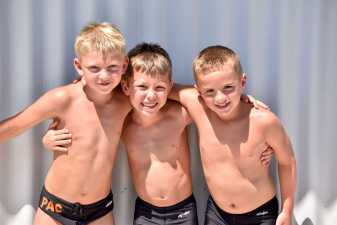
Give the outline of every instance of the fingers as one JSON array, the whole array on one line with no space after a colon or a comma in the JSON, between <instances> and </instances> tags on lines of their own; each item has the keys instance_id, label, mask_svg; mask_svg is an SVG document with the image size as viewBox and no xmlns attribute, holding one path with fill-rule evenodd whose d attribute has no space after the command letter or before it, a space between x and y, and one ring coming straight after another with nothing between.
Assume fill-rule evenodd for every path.
<instances>
[{"instance_id":1,"label":"fingers","mask_svg":"<svg viewBox=\"0 0 337 225\"><path fill-rule=\"evenodd\" d=\"M267 166L266 167L270 165L270 161L268 160L262 160L261 162L263 166Z\"/></svg>"},{"instance_id":2,"label":"fingers","mask_svg":"<svg viewBox=\"0 0 337 225\"><path fill-rule=\"evenodd\" d=\"M71 144L71 139L67 139L65 140L61 140L55 141L55 144L58 146L62 146Z\"/></svg>"},{"instance_id":3,"label":"fingers","mask_svg":"<svg viewBox=\"0 0 337 225\"><path fill-rule=\"evenodd\" d=\"M81 79L81 77L76 78L73 82L74 84L79 82Z\"/></svg>"},{"instance_id":4,"label":"fingers","mask_svg":"<svg viewBox=\"0 0 337 225\"><path fill-rule=\"evenodd\" d=\"M65 129L55 130L54 131L53 135L57 136L64 135L70 135L71 138L71 134L70 134L68 129L64 128Z\"/></svg>"},{"instance_id":5,"label":"fingers","mask_svg":"<svg viewBox=\"0 0 337 225\"><path fill-rule=\"evenodd\" d=\"M69 150L65 147L61 146L55 146L53 149L53 150L58 151L65 152Z\"/></svg>"},{"instance_id":6,"label":"fingers","mask_svg":"<svg viewBox=\"0 0 337 225\"><path fill-rule=\"evenodd\" d=\"M258 100L256 100L258 108L260 108L260 107L264 109L270 110L269 106Z\"/></svg>"},{"instance_id":7,"label":"fingers","mask_svg":"<svg viewBox=\"0 0 337 225\"><path fill-rule=\"evenodd\" d=\"M268 148L268 149L262 152L261 157L261 158L264 157L269 157L273 154L273 150Z\"/></svg>"},{"instance_id":8,"label":"fingers","mask_svg":"<svg viewBox=\"0 0 337 225\"><path fill-rule=\"evenodd\" d=\"M250 95L246 95L242 94L240 98L243 102L247 103L251 103L251 96Z\"/></svg>"}]
</instances>

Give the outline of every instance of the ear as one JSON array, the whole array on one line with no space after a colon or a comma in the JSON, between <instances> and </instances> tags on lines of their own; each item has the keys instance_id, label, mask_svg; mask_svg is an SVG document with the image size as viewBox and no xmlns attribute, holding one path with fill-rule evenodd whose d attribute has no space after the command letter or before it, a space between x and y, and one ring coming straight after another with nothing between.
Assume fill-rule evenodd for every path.
<instances>
[{"instance_id":1,"label":"ear","mask_svg":"<svg viewBox=\"0 0 337 225\"><path fill-rule=\"evenodd\" d=\"M78 75L82 77L84 73L83 70L82 66L81 65L80 60L78 58L74 58L73 63L74 67L76 70L78 74Z\"/></svg>"},{"instance_id":2,"label":"ear","mask_svg":"<svg viewBox=\"0 0 337 225\"><path fill-rule=\"evenodd\" d=\"M201 93L199 88L196 83L195 85L194 83L193 87L198 91L199 95L201 95Z\"/></svg>"},{"instance_id":3,"label":"ear","mask_svg":"<svg viewBox=\"0 0 337 225\"><path fill-rule=\"evenodd\" d=\"M172 87L173 87L175 82L171 79L169 83L169 91L171 91Z\"/></svg>"},{"instance_id":4,"label":"ear","mask_svg":"<svg viewBox=\"0 0 337 225\"><path fill-rule=\"evenodd\" d=\"M122 89L125 95L128 96L130 95L130 89L129 91L128 81L126 79L122 79L121 82Z\"/></svg>"},{"instance_id":5,"label":"ear","mask_svg":"<svg viewBox=\"0 0 337 225\"><path fill-rule=\"evenodd\" d=\"M122 72L123 75L125 73L128 67L129 59L126 55L123 63Z\"/></svg>"},{"instance_id":6,"label":"ear","mask_svg":"<svg viewBox=\"0 0 337 225\"><path fill-rule=\"evenodd\" d=\"M241 86L243 88L245 88L247 81L247 77L245 73L243 73L240 80Z\"/></svg>"}]
</instances>

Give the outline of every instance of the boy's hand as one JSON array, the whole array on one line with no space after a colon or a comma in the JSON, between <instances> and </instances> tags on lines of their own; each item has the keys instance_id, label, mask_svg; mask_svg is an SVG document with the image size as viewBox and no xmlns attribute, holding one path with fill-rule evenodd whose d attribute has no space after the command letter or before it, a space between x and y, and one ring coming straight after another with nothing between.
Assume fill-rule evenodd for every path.
<instances>
[{"instance_id":1,"label":"boy's hand","mask_svg":"<svg viewBox=\"0 0 337 225\"><path fill-rule=\"evenodd\" d=\"M262 161L260 162L264 165L262 166L267 166L265 167L269 166L274 153L273 149L269 146L261 153L260 160Z\"/></svg>"},{"instance_id":2,"label":"boy's hand","mask_svg":"<svg viewBox=\"0 0 337 225\"><path fill-rule=\"evenodd\" d=\"M291 215L288 213L282 211L278 216L276 221L276 225L289 225L293 224L291 222Z\"/></svg>"},{"instance_id":3,"label":"boy's hand","mask_svg":"<svg viewBox=\"0 0 337 225\"><path fill-rule=\"evenodd\" d=\"M44 147L50 150L55 151L62 151L64 152L68 150L67 148L71 143L71 138L72 136L66 128L58 130L56 130L56 128L58 123L59 122L54 120L50 125L45 135L43 136L42 141Z\"/></svg>"},{"instance_id":4,"label":"boy's hand","mask_svg":"<svg viewBox=\"0 0 337 225\"><path fill-rule=\"evenodd\" d=\"M79 82L80 80L81 82L82 77L79 77L75 79L75 81L74 79L72 83L74 83L74 84Z\"/></svg>"},{"instance_id":5,"label":"boy's hand","mask_svg":"<svg viewBox=\"0 0 337 225\"><path fill-rule=\"evenodd\" d=\"M258 109L260 108L270 110L269 106L268 106L262 102L254 98L253 96L249 95L241 95L241 99L243 102L251 104L254 108Z\"/></svg>"}]
</instances>

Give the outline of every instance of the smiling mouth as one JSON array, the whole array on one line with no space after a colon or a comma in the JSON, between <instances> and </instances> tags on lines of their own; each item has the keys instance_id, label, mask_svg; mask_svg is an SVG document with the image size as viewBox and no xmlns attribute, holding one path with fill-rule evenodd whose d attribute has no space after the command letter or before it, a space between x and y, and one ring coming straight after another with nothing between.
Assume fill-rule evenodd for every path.
<instances>
[{"instance_id":1,"label":"smiling mouth","mask_svg":"<svg viewBox=\"0 0 337 225\"><path fill-rule=\"evenodd\" d=\"M147 103L141 103L142 107L143 107L151 109L155 108L158 104L158 103L149 104Z\"/></svg>"},{"instance_id":2,"label":"smiling mouth","mask_svg":"<svg viewBox=\"0 0 337 225\"><path fill-rule=\"evenodd\" d=\"M227 103L220 105L215 104L216 107L220 109L224 109L228 107L230 103L231 102L227 102Z\"/></svg>"},{"instance_id":3,"label":"smiling mouth","mask_svg":"<svg viewBox=\"0 0 337 225\"><path fill-rule=\"evenodd\" d=\"M102 86L106 86L110 85L110 82L105 82L107 83L100 83L98 84Z\"/></svg>"}]
</instances>

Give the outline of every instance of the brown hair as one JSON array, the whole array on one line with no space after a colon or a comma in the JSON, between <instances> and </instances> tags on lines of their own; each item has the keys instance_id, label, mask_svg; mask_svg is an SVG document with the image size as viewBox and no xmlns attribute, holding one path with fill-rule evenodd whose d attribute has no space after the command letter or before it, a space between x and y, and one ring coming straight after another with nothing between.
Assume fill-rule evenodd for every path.
<instances>
[{"instance_id":1,"label":"brown hair","mask_svg":"<svg viewBox=\"0 0 337 225\"><path fill-rule=\"evenodd\" d=\"M128 79L133 76L134 71L145 73L153 76L158 75L168 75L169 80L171 80L172 74L172 63L168 53L160 45L151 43L142 43L137 45L128 52L129 62L128 66L124 79Z\"/></svg>"},{"instance_id":2,"label":"brown hair","mask_svg":"<svg viewBox=\"0 0 337 225\"><path fill-rule=\"evenodd\" d=\"M226 47L220 45L216 45L214 46L210 46L202 50L196 58L194 59L193 64L193 73L196 80L197 76L201 74L205 74L216 71L221 70L225 64L231 63L233 66L234 71L240 75L241 76L243 72L242 69L239 57L234 51Z\"/></svg>"}]
</instances>

